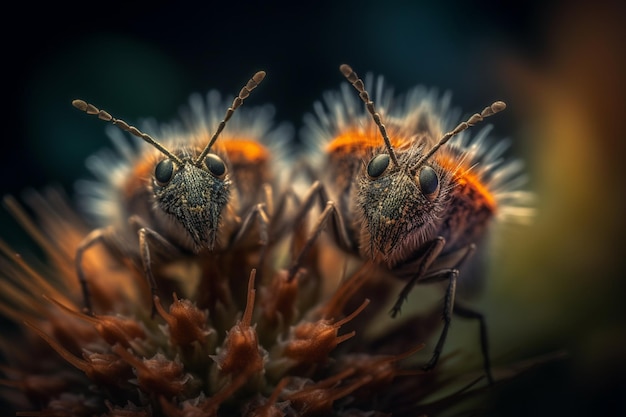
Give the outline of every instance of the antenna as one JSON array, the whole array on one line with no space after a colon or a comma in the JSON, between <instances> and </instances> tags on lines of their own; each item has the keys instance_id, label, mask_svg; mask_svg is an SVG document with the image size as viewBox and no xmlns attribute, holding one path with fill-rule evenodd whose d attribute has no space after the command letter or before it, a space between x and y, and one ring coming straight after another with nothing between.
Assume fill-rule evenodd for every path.
<instances>
[{"instance_id":1,"label":"antenna","mask_svg":"<svg viewBox=\"0 0 626 417\"><path fill-rule=\"evenodd\" d=\"M134 126L131 126L123 120L115 118L107 112L99 109L91 104L79 99L76 99L71 102L74 107L90 115L97 115L98 118L104 121L109 122L123 130L128 132L142 139L155 147L164 154L178 164L183 164L182 160L171 152L156 140L147 134L142 132ZM266 73L263 71L259 71L253 76L241 90L231 105L227 110L223 120L220 123L214 134L209 142L198 157L194 162L196 165L205 157L230 118L236 109L242 105L244 100L250 95L251 91L257 87L265 77Z\"/></svg>"},{"instance_id":2,"label":"antenna","mask_svg":"<svg viewBox=\"0 0 626 417\"><path fill-rule=\"evenodd\" d=\"M476 113L465 121L458 124L456 128L446 134L430 149L417 161L414 167L418 168L422 165L442 146L451 138L472 126L483 121L487 117L491 116L505 109L507 105L502 101L496 101L489 106L484 108L480 114Z\"/></svg>"},{"instance_id":3,"label":"antenna","mask_svg":"<svg viewBox=\"0 0 626 417\"><path fill-rule=\"evenodd\" d=\"M224 128L227 122L231 117L235 110L242 105L244 100L250 95L251 91L255 89L262 81L266 75L265 71L259 71L254 75L240 91L238 95L234 100L231 106L227 110L223 120L220 123L214 134L209 142L194 162L197 165L208 153L212 145L213 145L217 138Z\"/></svg>"},{"instance_id":4,"label":"antenna","mask_svg":"<svg viewBox=\"0 0 626 417\"><path fill-rule=\"evenodd\" d=\"M382 123L380 115L375 109L374 104L364 86L363 82L348 64L342 64L340 67L340 71L358 92L361 99L366 105L366 107L380 131L391 159L396 167L398 164L397 158L387 133L385 125Z\"/></svg>"},{"instance_id":5,"label":"antenna","mask_svg":"<svg viewBox=\"0 0 626 417\"><path fill-rule=\"evenodd\" d=\"M99 109L93 105L79 99L72 100L72 105L76 108L90 115L97 115L98 118L106 122L109 122L123 130L128 132L142 139L155 147L160 151L178 164L182 164L182 160L167 149L157 141L147 134L144 133L135 127L130 125L123 120L115 118L107 112Z\"/></svg>"}]
</instances>

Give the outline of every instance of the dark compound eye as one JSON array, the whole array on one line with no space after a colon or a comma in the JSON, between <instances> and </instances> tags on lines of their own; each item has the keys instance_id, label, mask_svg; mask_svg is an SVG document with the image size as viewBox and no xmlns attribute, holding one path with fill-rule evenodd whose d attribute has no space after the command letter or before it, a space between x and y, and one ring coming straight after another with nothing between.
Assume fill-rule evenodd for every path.
<instances>
[{"instance_id":1,"label":"dark compound eye","mask_svg":"<svg viewBox=\"0 0 626 417\"><path fill-rule=\"evenodd\" d=\"M164 159L157 164L155 168L155 172L154 175L156 180L159 185L164 185L168 183L171 179L173 174L174 169L174 165L172 160L168 159Z\"/></svg>"},{"instance_id":2,"label":"dark compound eye","mask_svg":"<svg viewBox=\"0 0 626 417\"><path fill-rule=\"evenodd\" d=\"M418 184L420 189L425 196L432 199L436 196L439 189L439 179L437 174L434 169L428 166L424 166L420 171L418 175Z\"/></svg>"},{"instance_id":3,"label":"dark compound eye","mask_svg":"<svg viewBox=\"0 0 626 417\"><path fill-rule=\"evenodd\" d=\"M381 176L385 171L389 165L390 159L389 154L379 154L371 159L367 166L367 174L372 178L377 178Z\"/></svg>"},{"instance_id":4,"label":"dark compound eye","mask_svg":"<svg viewBox=\"0 0 626 417\"><path fill-rule=\"evenodd\" d=\"M214 154L208 154L205 159L205 164L210 173L214 176L219 178L223 176L226 171L226 167L224 161L218 156Z\"/></svg>"}]
</instances>

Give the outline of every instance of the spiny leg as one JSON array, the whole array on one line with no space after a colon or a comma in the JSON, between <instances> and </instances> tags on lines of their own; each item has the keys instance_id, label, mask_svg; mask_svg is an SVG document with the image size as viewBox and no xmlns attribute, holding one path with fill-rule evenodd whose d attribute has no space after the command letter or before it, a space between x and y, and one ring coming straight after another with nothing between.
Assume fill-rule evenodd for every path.
<instances>
[{"instance_id":1,"label":"spiny leg","mask_svg":"<svg viewBox=\"0 0 626 417\"><path fill-rule=\"evenodd\" d=\"M287 219L286 213L288 210L289 199L291 199L296 206L300 206L301 202L299 197L292 187L289 187L281 192L274 212L271 216L272 222L272 235L279 239L287 233L291 228L292 222Z\"/></svg>"},{"instance_id":2,"label":"spiny leg","mask_svg":"<svg viewBox=\"0 0 626 417\"><path fill-rule=\"evenodd\" d=\"M459 273L458 269L453 269L445 271L449 280L444 299L443 317L444 325L434 350L431 358L427 364L422 367L423 370L428 371L434 368L438 361L442 352L451 322L451 317L454 307L454 301L456 290L456 284Z\"/></svg>"},{"instance_id":3,"label":"spiny leg","mask_svg":"<svg viewBox=\"0 0 626 417\"><path fill-rule=\"evenodd\" d=\"M254 206L249 210L244 219L239 225L237 233L230 243L230 247L235 246L253 226L252 219L255 215L259 222L261 228L260 233L260 244L267 245L276 238L280 238L287 229L287 225L281 224L289 222L283 222L277 226L277 223L285 217L285 213L287 209L288 199L291 198L297 206L300 204L299 198L293 189L289 187L285 190L281 192L276 206L274 206L272 185L267 184L263 184L264 193L264 201Z\"/></svg>"},{"instance_id":4,"label":"spiny leg","mask_svg":"<svg viewBox=\"0 0 626 417\"><path fill-rule=\"evenodd\" d=\"M262 266L264 262L267 248L269 241L269 234L268 232L270 221L269 217L265 209L265 203L258 203L251 208L240 225L237 233L230 244L231 248L236 246L243 239L246 234L250 232L255 224L259 224L259 243L261 246L258 265L259 271L262 271ZM258 221L254 223L253 218Z\"/></svg>"},{"instance_id":5,"label":"spiny leg","mask_svg":"<svg viewBox=\"0 0 626 417\"><path fill-rule=\"evenodd\" d=\"M296 275L305 257L323 230L324 230L329 217L335 218L340 217L340 213L337 210L333 201L327 201L325 208L318 218L316 223L311 233L303 246L300 250L297 257L292 263L288 271L287 278L288 282L292 280Z\"/></svg>"},{"instance_id":6,"label":"spiny leg","mask_svg":"<svg viewBox=\"0 0 626 417\"><path fill-rule=\"evenodd\" d=\"M234 237L229 246L231 247L236 246L251 229L254 225L253 219L256 218L260 227L259 234L259 242L262 246L266 246L269 240L268 233L268 228L270 221L267 212L266 212L264 203L259 203L250 208L240 225L237 233Z\"/></svg>"},{"instance_id":7,"label":"spiny leg","mask_svg":"<svg viewBox=\"0 0 626 417\"><path fill-rule=\"evenodd\" d=\"M93 315L93 306L91 300L91 296L88 283L86 279L84 270L82 264L83 256L85 251L97 243L104 243L106 238L113 233L112 227L107 227L93 230L81 241L76 251L75 260L75 267L83 295L84 309L87 315Z\"/></svg>"},{"instance_id":8,"label":"spiny leg","mask_svg":"<svg viewBox=\"0 0 626 417\"><path fill-rule=\"evenodd\" d=\"M333 236L337 245L341 248L348 251L352 250L351 240L349 239L343 218L341 213L334 202L330 200L323 184L319 181L315 181L308 190L293 220L292 225L297 229L303 225L305 216L311 211L317 199L318 202L323 209L322 213L318 217L317 221L303 246L289 268L287 278L288 281L292 280L296 275L305 257L319 236L326 227L329 218L332 218L333 226ZM295 251L293 247L291 251Z\"/></svg>"},{"instance_id":9,"label":"spiny leg","mask_svg":"<svg viewBox=\"0 0 626 417\"><path fill-rule=\"evenodd\" d=\"M445 244L445 239L440 236L427 244L429 245L425 253L420 260L417 271L404 286L399 294L395 303L390 312L391 316L394 318L399 314L402 306L406 300L409 294L417 282L424 279L427 271L434 261L441 253Z\"/></svg>"},{"instance_id":10,"label":"spiny leg","mask_svg":"<svg viewBox=\"0 0 626 417\"><path fill-rule=\"evenodd\" d=\"M483 314L458 303L454 307L454 314L460 317L471 319L475 319L479 321L480 329L480 336L481 350L483 358L483 367L489 384L493 385L494 381L491 369L487 328L486 322Z\"/></svg>"},{"instance_id":11,"label":"spiny leg","mask_svg":"<svg viewBox=\"0 0 626 417\"><path fill-rule=\"evenodd\" d=\"M152 229L147 227L140 217L136 216L131 216L129 219L129 223L133 226L138 228L137 234L138 232L140 255L146 277L150 286L152 303L151 317L155 316L157 312L154 300L158 293L158 287L152 271L151 255L148 243L148 237L153 244L159 245L168 253L176 253L180 251L177 248L161 235Z\"/></svg>"},{"instance_id":12,"label":"spiny leg","mask_svg":"<svg viewBox=\"0 0 626 417\"><path fill-rule=\"evenodd\" d=\"M460 268L474 252L476 248L475 244L471 244L466 247L465 252L454 267L431 272L426 275L418 282L421 284L437 282L444 280L448 280L448 284L444 298L443 313L444 326L438 340L430 360L422 369L427 371L433 369L437 363L442 352L447 336L451 322L452 313L456 313L455 308L455 299L457 280Z\"/></svg>"},{"instance_id":13,"label":"spiny leg","mask_svg":"<svg viewBox=\"0 0 626 417\"><path fill-rule=\"evenodd\" d=\"M315 181L309 189L306 194L299 209L294 218L293 223L298 228L304 221L305 216L309 213L315 203L316 196L321 207L325 210L328 208L328 203L332 203L333 208L332 212L333 227L334 237L337 244L343 249L348 251L352 251L352 245L346 229L345 223L341 214L337 209L334 203L330 200L323 184L319 181Z\"/></svg>"}]
</instances>

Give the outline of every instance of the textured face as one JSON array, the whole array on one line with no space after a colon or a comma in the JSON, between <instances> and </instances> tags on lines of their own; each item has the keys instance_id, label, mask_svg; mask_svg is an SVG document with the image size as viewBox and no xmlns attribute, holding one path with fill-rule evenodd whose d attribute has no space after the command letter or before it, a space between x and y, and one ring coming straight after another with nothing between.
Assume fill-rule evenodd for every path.
<instances>
[{"instance_id":1,"label":"textured face","mask_svg":"<svg viewBox=\"0 0 626 417\"><path fill-rule=\"evenodd\" d=\"M191 160L183 160L183 164L178 164L169 159L164 159L156 165L153 184L154 195L157 207L169 215L185 229L194 243L196 251L207 247L210 251L214 248L223 210L229 202L231 182L227 174L225 163L216 155L209 153L201 165L194 165Z\"/></svg>"},{"instance_id":2,"label":"textured face","mask_svg":"<svg viewBox=\"0 0 626 417\"><path fill-rule=\"evenodd\" d=\"M441 215L446 206L447 184L449 179L438 165L424 165L416 169L411 169L408 159L413 157L408 153L399 155L398 165L394 165L387 154L382 153L373 157L357 180L358 186L356 200L357 217L360 221L360 249L362 255L378 263L383 263L390 267L407 260L427 241L434 238L441 222Z\"/></svg>"}]
</instances>

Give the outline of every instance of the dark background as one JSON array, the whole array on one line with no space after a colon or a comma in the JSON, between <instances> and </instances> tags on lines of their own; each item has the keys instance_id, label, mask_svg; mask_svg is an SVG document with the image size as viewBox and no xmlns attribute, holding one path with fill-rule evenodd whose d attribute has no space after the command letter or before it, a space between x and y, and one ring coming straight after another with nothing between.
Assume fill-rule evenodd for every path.
<instances>
[{"instance_id":1,"label":"dark background","mask_svg":"<svg viewBox=\"0 0 626 417\"><path fill-rule=\"evenodd\" d=\"M626 412L626 337L623 269L624 177L621 167L625 150L623 129L626 63L623 42L625 9L619 1L592 2L479 2L443 1L430 3L389 0L381 2L230 2L196 4L158 1L147 4L85 3L73 6L49 3L42 6L16 4L13 12L3 12L3 149L0 166L1 192L18 196L24 188L60 184L71 194L73 180L88 175L83 160L94 151L108 145L103 123L78 112L69 104L73 98L83 98L133 124L147 116L170 122L191 93L216 88L233 95L255 71L263 69L269 74L252 99L257 104L271 102L277 106L277 119L301 127L302 116L324 92L344 82L337 66L348 62L361 76L371 71L385 76L398 92L419 83L454 92L453 102L469 114L500 98L508 102L509 110L493 119L496 134L514 139L514 151L528 162L531 189L538 194L539 216L529 229L499 232L500 240L508 242L496 251L492 280L484 301L494 340L494 349L503 363L561 349L568 350L571 358L528 374L502 388L493 399L492 415L596 415L610 410L615 415ZM29 244L6 212L1 211L2 238L18 248Z\"/></svg>"}]
</instances>

